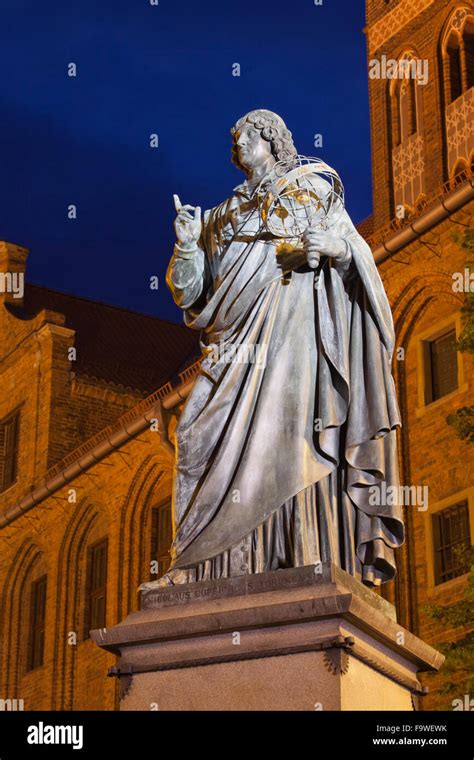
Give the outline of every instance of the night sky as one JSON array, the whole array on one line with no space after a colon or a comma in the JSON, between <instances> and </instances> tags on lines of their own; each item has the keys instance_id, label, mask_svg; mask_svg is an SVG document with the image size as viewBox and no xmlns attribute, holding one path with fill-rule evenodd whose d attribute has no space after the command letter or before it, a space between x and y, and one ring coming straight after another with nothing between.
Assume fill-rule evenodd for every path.
<instances>
[{"instance_id":1,"label":"night sky","mask_svg":"<svg viewBox=\"0 0 474 760\"><path fill-rule=\"evenodd\" d=\"M348 211L356 223L371 212L370 148L364 0L323 0L323 6L314 6L314 0L238 0L159 0L159 6L150 6L150 0L82 0L78 2L3 0L1 14L1 132L0 238L29 248L28 281L177 321L182 319L165 284L165 274L174 241L172 193L179 193L182 202L209 208L227 198L244 177L230 162L230 128L241 115L255 108L273 109L285 119L300 153L320 156L338 170L345 185ZM158 291L149 290L149 278L157 274L161 280ZM67 219L67 206L77 205L77 220ZM323 134L323 148L314 148L314 133ZM77 77L69 77L66 69L71 62L77 65ZM159 148L150 148L151 133L159 134ZM232 77L232 64L240 63L241 77Z\"/></svg>"}]
</instances>

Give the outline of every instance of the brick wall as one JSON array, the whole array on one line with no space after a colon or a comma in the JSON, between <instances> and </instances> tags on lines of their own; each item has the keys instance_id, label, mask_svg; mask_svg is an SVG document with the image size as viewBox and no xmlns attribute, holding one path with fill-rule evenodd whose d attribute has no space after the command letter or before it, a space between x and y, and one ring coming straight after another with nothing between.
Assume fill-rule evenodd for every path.
<instances>
[{"instance_id":1,"label":"brick wall","mask_svg":"<svg viewBox=\"0 0 474 760\"><path fill-rule=\"evenodd\" d=\"M391 24L391 36L375 47L371 47L370 25L368 33L368 59L380 59L384 55L388 58L398 59L399 55L407 49L413 49L421 60L428 60L428 83L421 87L425 169L426 195L436 190L445 179L445 131L443 98L443 74L439 51L440 39L443 28L453 9L453 0L432 0L421 13L413 13L412 19L406 23ZM372 141L373 209L375 228L381 227L396 215L393 200L393 181L391 167L391 150L392 146L389 113L389 95L390 79L369 79L370 110ZM398 6L417 6L416 0L402 0ZM368 6L386 6L387 11L393 5L375 1Z\"/></svg>"},{"instance_id":2,"label":"brick wall","mask_svg":"<svg viewBox=\"0 0 474 760\"><path fill-rule=\"evenodd\" d=\"M0 698L24 699L26 709L114 709L117 704L117 683L104 675L115 660L83 637L87 547L104 536L108 537L107 626L117 623L136 605L138 584L149 577L152 507L171 495L172 456L152 431L145 431L1 532L0 591ZM472 203L379 266L394 314L398 348L404 348L404 355L395 359L394 371L403 422L399 440L402 483L429 487L429 507L427 513L410 506L406 508L407 543L398 554L399 575L396 583L383 588L384 596L397 604L401 624L412 628L416 634L433 645L448 636L459 637L463 631L448 631L424 614L423 606L433 601L443 604L461 598L466 582L465 576L434 588L432 581L432 550L429 523L438 504L473 487L468 450L444 421L448 413L473 401L472 357L462 356L463 381L458 392L424 409L419 398L420 373L419 336L459 313L463 297L452 289L452 273L464 269L465 255L453 240L453 234L472 221ZM19 461L21 480L0 497L1 511L18 501L30 486L38 482L51 465L135 403L139 395L92 378L75 377L66 352L75 340L60 314L43 312L32 320L21 320L5 299L0 304L0 418L22 404L22 422ZM367 0L368 40L384 39L368 55L396 56L407 46L429 59L430 79L423 91L423 112L427 193L439 187L444 178L444 131L438 51L439 34L454 4L449 0L424 1L423 13L406 13L415 0ZM374 215L371 223L377 230L394 216L391 201L391 171L386 80L370 80L374 197ZM31 582L46 573L48 578L45 664L29 673L25 670L28 635L28 604ZM423 705L426 710L446 705L435 691L444 676L430 679L432 692ZM399 6L402 21L384 32L383 19ZM70 488L75 489L77 500L70 503ZM21 266L22 255L16 251L16 266ZM77 633L77 643L70 643L73 632Z\"/></svg>"},{"instance_id":3,"label":"brick wall","mask_svg":"<svg viewBox=\"0 0 474 760\"><path fill-rule=\"evenodd\" d=\"M394 372L404 427L399 437L402 484L429 486L429 508L426 513L414 507L406 507L407 543L398 554L399 577L396 584L383 590L384 596L397 603L400 621L433 646L441 640L461 638L463 631L448 631L438 622L429 619L422 609L429 603L445 604L460 599L466 586L466 576L433 587L433 552L430 524L433 512L438 505L472 488L473 454L468 444L460 441L446 421L446 416L460 407L474 403L472 382L473 362L471 355L462 354L462 389L422 410L419 397L422 369L420 362L418 337L450 318L458 318L464 295L453 291L452 273L464 271L466 255L453 240L453 235L474 224L472 203L380 265L379 269L392 307L398 346L405 349L404 359L394 362ZM368 59L397 58L406 50L414 50L418 58L428 60L429 82L421 88L421 111L418 124L424 143L424 170L425 192L428 197L438 191L447 178L443 69L440 52L440 41L445 25L456 7L473 6L470 2L454 3L450 0L367 0ZM390 81L386 79L369 79L371 129L372 137L373 213L372 224L376 232L387 225L395 215L393 192L394 182L391 156L392 144L389 95ZM424 710L450 705L436 693L436 688L444 680L442 675L428 679L433 693L423 701Z\"/></svg>"},{"instance_id":4,"label":"brick wall","mask_svg":"<svg viewBox=\"0 0 474 760\"><path fill-rule=\"evenodd\" d=\"M3 698L24 699L25 709L116 709L117 682L105 675L116 660L83 636L86 594L86 569L87 547L104 537L108 538L107 612L106 625L111 626L122 620L130 610L137 608L137 591L139 584L150 577L151 539L151 508L170 496L173 458L161 444L158 433L146 430L138 438L90 469L2 532L0 572L0 620L2 624L0 639L0 694ZM45 657L43 666L27 673L26 657L29 625L29 596L32 581L47 573L47 593ZM70 503L71 488L77 492L77 503ZM76 632L77 643L72 636Z\"/></svg>"}]
</instances>

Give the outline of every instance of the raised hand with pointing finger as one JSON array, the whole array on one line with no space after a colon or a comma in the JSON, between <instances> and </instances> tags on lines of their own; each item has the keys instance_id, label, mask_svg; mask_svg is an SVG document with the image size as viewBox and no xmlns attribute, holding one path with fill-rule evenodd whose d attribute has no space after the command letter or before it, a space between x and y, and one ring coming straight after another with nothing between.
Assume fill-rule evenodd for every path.
<instances>
[{"instance_id":1,"label":"raised hand with pointing finger","mask_svg":"<svg viewBox=\"0 0 474 760\"><path fill-rule=\"evenodd\" d=\"M202 228L201 215L201 208L188 205L183 206L178 196L173 195L177 215L174 224L177 240L172 258L167 269L166 281L172 292L175 301L181 308L185 309L196 303L201 296L206 293L211 284L208 275L208 267L204 251L199 242L201 237Z\"/></svg>"},{"instance_id":2,"label":"raised hand with pointing finger","mask_svg":"<svg viewBox=\"0 0 474 760\"><path fill-rule=\"evenodd\" d=\"M263 108L240 117L232 129L232 160L246 177L230 196L201 215L199 207L183 206L175 195L177 241L165 277L176 304L183 310L186 327L199 331L202 360L173 432L176 452L172 500L174 537L170 552L171 564L163 577L143 586L142 590L206 580L213 582L226 578L307 565L321 560L320 536L325 560L353 577L352 583L378 586L395 575L395 551L403 542L403 511L400 505L374 507L370 487L375 478L380 487L399 489L396 430L400 422L390 364L395 342L390 306L372 253L343 208L334 221L327 212L332 185L315 175L317 160L300 156L282 117ZM264 227L272 207L287 212L287 226ZM306 199L309 180L293 195L284 195L284 189L295 188L309 166L314 187ZM257 188L266 187L262 203ZM344 199L334 191L334 200L342 204ZM243 543L247 556L242 566ZM278 204L284 196L290 205Z\"/></svg>"},{"instance_id":3,"label":"raised hand with pointing finger","mask_svg":"<svg viewBox=\"0 0 474 760\"><path fill-rule=\"evenodd\" d=\"M189 251L194 250L197 246L201 233L202 226L201 219L201 208L188 205L183 206L178 195L173 195L177 216L174 225L178 243L177 245L178 249Z\"/></svg>"}]
</instances>

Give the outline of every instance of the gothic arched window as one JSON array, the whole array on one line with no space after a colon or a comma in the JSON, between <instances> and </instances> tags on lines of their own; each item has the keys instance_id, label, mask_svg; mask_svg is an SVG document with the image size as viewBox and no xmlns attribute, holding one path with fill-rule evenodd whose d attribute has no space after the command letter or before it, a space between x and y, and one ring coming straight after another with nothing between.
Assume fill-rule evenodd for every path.
<instances>
[{"instance_id":1,"label":"gothic arched window","mask_svg":"<svg viewBox=\"0 0 474 760\"><path fill-rule=\"evenodd\" d=\"M172 532L171 501L167 499L159 505L152 508L151 543L151 551L150 576L151 580L155 580L165 574L169 567L170 561L170 556L169 552L172 541Z\"/></svg>"},{"instance_id":2,"label":"gothic arched window","mask_svg":"<svg viewBox=\"0 0 474 760\"><path fill-rule=\"evenodd\" d=\"M414 51L408 50L398 56L396 74L392 77L389 91L391 124L392 166L394 194L393 201L397 218L403 218L415 208L420 199L424 197L424 151L422 101L422 89L420 60Z\"/></svg>"},{"instance_id":3,"label":"gothic arched window","mask_svg":"<svg viewBox=\"0 0 474 760\"><path fill-rule=\"evenodd\" d=\"M474 14L472 8L460 6L449 15L440 40L443 73L442 90L445 112L445 141L446 151L444 156L447 179L452 180L459 172L460 162L468 166L469 158L474 147L474 127L471 116L474 105Z\"/></svg>"},{"instance_id":4,"label":"gothic arched window","mask_svg":"<svg viewBox=\"0 0 474 760\"><path fill-rule=\"evenodd\" d=\"M463 43L465 63L466 88L469 89L474 86L474 23L466 22L463 34Z\"/></svg>"},{"instance_id":5,"label":"gothic arched window","mask_svg":"<svg viewBox=\"0 0 474 760\"><path fill-rule=\"evenodd\" d=\"M407 119L408 135L414 135L417 131L417 104L416 100L417 92L416 94L417 85L414 78L410 78L408 81L407 92Z\"/></svg>"},{"instance_id":6,"label":"gothic arched window","mask_svg":"<svg viewBox=\"0 0 474 760\"><path fill-rule=\"evenodd\" d=\"M461 42L458 34L452 33L449 38L446 47L448 66L449 87L447 89L447 98L448 102L452 102L462 95L462 79L461 56Z\"/></svg>"}]
</instances>

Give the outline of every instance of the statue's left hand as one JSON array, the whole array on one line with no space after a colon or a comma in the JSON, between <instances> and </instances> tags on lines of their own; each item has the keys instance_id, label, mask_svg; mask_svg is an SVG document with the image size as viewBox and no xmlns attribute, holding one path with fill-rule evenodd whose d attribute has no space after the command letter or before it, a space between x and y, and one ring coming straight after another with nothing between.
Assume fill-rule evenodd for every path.
<instances>
[{"instance_id":1,"label":"statue's left hand","mask_svg":"<svg viewBox=\"0 0 474 760\"><path fill-rule=\"evenodd\" d=\"M345 240L331 233L314 229L310 227L305 232L302 237L304 250L306 255L309 266L314 269L318 266L321 254L335 259L342 259L346 256L347 248Z\"/></svg>"}]
</instances>

